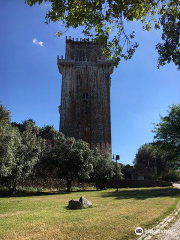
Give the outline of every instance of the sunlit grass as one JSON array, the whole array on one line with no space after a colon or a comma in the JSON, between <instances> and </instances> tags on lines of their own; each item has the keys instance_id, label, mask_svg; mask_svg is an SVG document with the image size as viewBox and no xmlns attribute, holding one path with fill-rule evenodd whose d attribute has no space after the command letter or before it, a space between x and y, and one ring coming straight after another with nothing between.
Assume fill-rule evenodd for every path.
<instances>
[{"instance_id":1,"label":"sunlit grass","mask_svg":"<svg viewBox=\"0 0 180 240\"><path fill-rule=\"evenodd\" d=\"M91 240L92 239L102 239L106 240L113 239L130 239L135 237L134 229L139 226L148 228L159 221L172 211L176 206L179 199L180 190L171 188L145 188L143 189L120 189L120 193L116 193L113 189L101 191L74 192L70 194L41 194L32 196L8 197L0 198L0 239L5 240L13 240L17 239L22 240L38 240L83 239ZM74 199L78 200L80 196L84 196L93 203L93 207L88 209L78 210L68 210L66 207L70 199Z\"/></svg>"}]
</instances>

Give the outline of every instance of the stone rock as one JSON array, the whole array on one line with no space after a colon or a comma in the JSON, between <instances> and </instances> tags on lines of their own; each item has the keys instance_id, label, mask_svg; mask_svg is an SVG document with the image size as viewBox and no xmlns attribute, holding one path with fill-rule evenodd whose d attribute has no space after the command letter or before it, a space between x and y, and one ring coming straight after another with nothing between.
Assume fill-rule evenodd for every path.
<instances>
[{"instance_id":1,"label":"stone rock","mask_svg":"<svg viewBox=\"0 0 180 240\"><path fill-rule=\"evenodd\" d=\"M71 209L79 209L83 208L82 203L78 201L70 200L69 203L68 208Z\"/></svg>"},{"instance_id":2,"label":"stone rock","mask_svg":"<svg viewBox=\"0 0 180 240\"><path fill-rule=\"evenodd\" d=\"M80 197L79 201L82 205L83 208L87 208L92 206L92 203L86 199L86 198L82 196L83 197Z\"/></svg>"},{"instance_id":3,"label":"stone rock","mask_svg":"<svg viewBox=\"0 0 180 240\"><path fill-rule=\"evenodd\" d=\"M80 197L79 201L71 200L69 202L68 208L71 209L78 209L87 208L92 206L92 203L86 199L86 198L82 196L83 197Z\"/></svg>"}]
</instances>

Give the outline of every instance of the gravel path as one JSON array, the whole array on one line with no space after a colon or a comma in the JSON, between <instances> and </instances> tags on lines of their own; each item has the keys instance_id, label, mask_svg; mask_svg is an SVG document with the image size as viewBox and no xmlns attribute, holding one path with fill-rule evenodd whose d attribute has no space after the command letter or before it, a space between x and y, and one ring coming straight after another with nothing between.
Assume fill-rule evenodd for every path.
<instances>
[{"instance_id":1,"label":"gravel path","mask_svg":"<svg viewBox=\"0 0 180 240\"><path fill-rule=\"evenodd\" d=\"M158 236L153 239L162 240L178 240L178 239L180 240L180 218L178 218L178 220L169 228L167 233L165 234L161 234ZM172 186L179 188L180 190L180 184L175 184Z\"/></svg>"},{"instance_id":2,"label":"gravel path","mask_svg":"<svg viewBox=\"0 0 180 240\"><path fill-rule=\"evenodd\" d=\"M163 240L175 240L179 239L180 240L180 218L178 221L173 224L173 226L168 229L168 233L159 235L157 238L154 239Z\"/></svg>"},{"instance_id":3,"label":"gravel path","mask_svg":"<svg viewBox=\"0 0 180 240\"><path fill-rule=\"evenodd\" d=\"M152 233L145 233L138 238L137 240L180 240L180 215L179 217L180 209L180 202L177 206L177 208L168 216L159 223L155 228L151 229L152 231ZM173 184L173 186L180 189L180 184ZM177 220L173 223L172 223L171 227L168 228L168 225L175 220L175 219ZM161 233L158 234L158 231L163 233L159 234ZM153 232L154 230L154 234Z\"/></svg>"}]
</instances>

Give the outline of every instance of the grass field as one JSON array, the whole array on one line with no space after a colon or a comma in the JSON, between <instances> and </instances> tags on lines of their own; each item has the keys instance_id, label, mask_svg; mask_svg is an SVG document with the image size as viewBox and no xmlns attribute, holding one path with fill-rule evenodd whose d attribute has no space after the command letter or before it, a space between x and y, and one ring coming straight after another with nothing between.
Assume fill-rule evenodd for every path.
<instances>
[{"instance_id":1,"label":"grass field","mask_svg":"<svg viewBox=\"0 0 180 240\"><path fill-rule=\"evenodd\" d=\"M140 226L148 229L166 216L176 207L180 194L180 189L170 188L154 188L132 189L121 189L118 194L112 189L101 191L74 192L70 194L46 193L41 193L27 196L27 195L16 197L0 197L0 240L49 240L74 240L78 239L85 240L90 240L94 239L101 240L110 240L131 239L136 237L134 231L136 227ZM66 208L67 204L70 199L78 200L80 196L84 196L93 203L93 207L88 209L78 210L70 210Z\"/></svg>"}]
</instances>

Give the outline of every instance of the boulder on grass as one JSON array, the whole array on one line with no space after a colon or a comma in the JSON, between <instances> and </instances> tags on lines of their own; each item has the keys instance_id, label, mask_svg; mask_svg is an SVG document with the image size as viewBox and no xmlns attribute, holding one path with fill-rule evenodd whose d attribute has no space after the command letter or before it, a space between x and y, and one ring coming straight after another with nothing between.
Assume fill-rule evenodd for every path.
<instances>
[{"instance_id":1,"label":"boulder on grass","mask_svg":"<svg viewBox=\"0 0 180 240\"><path fill-rule=\"evenodd\" d=\"M82 205L83 208L87 208L92 206L92 203L86 199L86 198L82 196L83 197L80 197L79 201Z\"/></svg>"},{"instance_id":2,"label":"boulder on grass","mask_svg":"<svg viewBox=\"0 0 180 240\"><path fill-rule=\"evenodd\" d=\"M83 208L82 204L80 203L82 202L71 200L69 202L68 208L71 209L79 209Z\"/></svg>"},{"instance_id":3,"label":"boulder on grass","mask_svg":"<svg viewBox=\"0 0 180 240\"><path fill-rule=\"evenodd\" d=\"M71 200L69 202L68 208L71 209L78 209L87 208L92 206L92 203L85 198L84 197L80 197L79 201Z\"/></svg>"}]
</instances>

